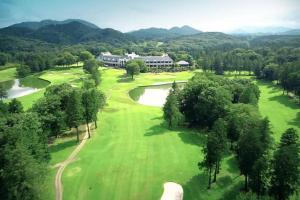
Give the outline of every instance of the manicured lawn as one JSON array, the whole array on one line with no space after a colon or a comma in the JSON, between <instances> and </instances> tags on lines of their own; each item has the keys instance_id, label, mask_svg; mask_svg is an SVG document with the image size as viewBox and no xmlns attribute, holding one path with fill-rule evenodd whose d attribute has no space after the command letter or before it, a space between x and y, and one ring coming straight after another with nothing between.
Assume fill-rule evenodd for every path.
<instances>
[{"instance_id":1,"label":"manicured lawn","mask_svg":"<svg viewBox=\"0 0 300 200\"><path fill-rule=\"evenodd\" d=\"M203 171L199 171L197 164L202 158L201 143L205 140L195 132L187 130L178 130L172 131L168 130L163 122L161 108L140 105L129 98L128 91L140 85L147 85L158 82L169 82L175 80L188 80L193 74L188 72L178 73L146 74L142 74L133 81L127 78L123 78L124 71L116 70L106 70L103 75L102 88L108 96L108 104L99 117L100 126L79 154L78 159L67 167L63 175L64 193L64 199L155 199L159 199L163 190L163 182L174 181L183 185L185 193L185 199L217 199L225 195L228 200L237 191L236 186L240 184L241 179L237 170L234 159L227 157L224 162L218 183L210 191L206 191L207 183L207 176Z\"/></svg>"},{"instance_id":2,"label":"manicured lawn","mask_svg":"<svg viewBox=\"0 0 300 200\"><path fill-rule=\"evenodd\" d=\"M93 132L92 137L85 145L75 160L65 170L63 174L64 199L120 199L124 200L145 199L159 199L163 190L163 182L174 181L182 185L184 189L184 198L189 200L198 199L232 199L239 191L243 184L243 177L241 177L234 158L230 155L223 160L221 172L218 177L217 183L213 185L211 190L207 190L207 176L205 172L197 168L197 163L203 159L202 144L206 139L195 131L186 129L174 130L167 129L162 118L162 112L160 108L140 105L130 99L128 92L135 87L161 82L171 82L175 80L187 80L194 75L190 72L151 74L142 74L136 77L134 81L124 76L125 70L103 69L101 88L106 94L108 98L107 105L98 118L99 128ZM262 93L259 108L262 115L269 117L274 132L274 136L277 141L284 130L291 126L299 129L300 108L286 97L281 95L281 90L268 83L258 82ZM48 71L42 74L41 78L51 81L51 85L67 82L77 87L81 85L80 80L84 75L80 68L57 71ZM76 146L75 137L58 139L50 148L52 158L49 164L52 166L66 159ZM51 168L48 178L43 199L54 199L54 179L56 168ZM20 98L26 108L31 107L32 103L42 96L44 89L36 93Z\"/></svg>"},{"instance_id":3,"label":"manicured lawn","mask_svg":"<svg viewBox=\"0 0 300 200\"><path fill-rule=\"evenodd\" d=\"M49 81L51 86L52 85L64 83L68 83L75 87L80 87L81 83L80 79L85 77L86 76L82 69L83 68L71 68L73 69L57 70L51 70L43 72L39 75L39 78ZM29 95L18 98L22 103L25 109L27 109L31 107L37 100L43 96L45 89L45 87L37 92Z\"/></svg>"},{"instance_id":4,"label":"manicured lawn","mask_svg":"<svg viewBox=\"0 0 300 200\"><path fill-rule=\"evenodd\" d=\"M283 132L288 128L293 128L297 129L300 135L300 106L294 102L287 96L282 94L282 89L270 83L260 81L256 83L259 85L261 92L261 97L259 103L259 107L260 111L263 116L267 116L271 122L273 132L274 132L273 136L277 142L278 142Z\"/></svg>"},{"instance_id":5,"label":"manicured lawn","mask_svg":"<svg viewBox=\"0 0 300 200\"><path fill-rule=\"evenodd\" d=\"M16 68L7 68L9 69L0 70L0 82L11 80L15 79L16 77Z\"/></svg>"}]
</instances>

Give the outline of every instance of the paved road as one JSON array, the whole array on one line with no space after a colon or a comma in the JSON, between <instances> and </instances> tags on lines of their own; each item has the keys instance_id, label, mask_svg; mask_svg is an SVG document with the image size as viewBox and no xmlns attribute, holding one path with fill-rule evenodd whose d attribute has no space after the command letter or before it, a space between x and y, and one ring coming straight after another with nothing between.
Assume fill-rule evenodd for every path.
<instances>
[{"instance_id":1,"label":"paved road","mask_svg":"<svg viewBox=\"0 0 300 200\"><path fill-rule=\"evenodd\" d=\"M55 181L56 199L57 200L62 200L63 198L63 187L61 179L62 175L62 174L64 170L70 162L72 162L76 156L82 148L86 142L88 138L88 136L87 127L86 130L85 135L84 137L80 143L76 148L65 161L61 162L58 166L59 166L58 170L56 174Z\"/></svg>"}]
</instances>

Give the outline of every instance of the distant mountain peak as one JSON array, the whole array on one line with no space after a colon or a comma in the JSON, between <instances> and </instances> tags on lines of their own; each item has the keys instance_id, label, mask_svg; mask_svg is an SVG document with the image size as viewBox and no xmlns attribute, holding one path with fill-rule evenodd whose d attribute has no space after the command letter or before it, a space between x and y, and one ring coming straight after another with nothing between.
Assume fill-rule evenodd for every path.
<instances>
[{"instance_id":1,"label":"distant mountain peak","mask_svg":"<svg viewBox=\"0 0 300 200\"><path fill-rule=\"evenodd\" d=\"M127 33L137 38L142 39L157 39L170 38L187 35L192 35L197 34L202 32L198 30L191 27L187 25L185 25L181 27L176 26L169 29L163 28L157 28L153 27L141 29Z\"/></svg>"},{"instance_id":2,"label":"distant mountain peak","mask_svg":"<svg viewBox=\"0 0 300 200\"><path fill-rule=\"evenodd\" d=\"M86 21L78 19L68 19L63 21L47 20L49 19L38 22L25 22L17 24L4 28L0 29L0 37L5 36L16 37L24 39L33 39L50 43L61 44L75 44L85 42L94 41L112 43L128 43L131 41L131 37L127 35L113 29L100 29L95 25Z\"/></svg>"},{"instance_id":3,"label":"distant mountain peak","mask_svg":"<svg viewBox=\"0 0 300 200\"><path fill-rule=\"evenodd\" d=\"M174 33L176 33L180 35L191 35L200 33L202 32L190 26L186 25L185 25L181 27L173 27L170 29L168 30Z\"/></svg>"},{"instance_id":4,"label":"distant mountain peak","mask_svg":"<svg viewBox=\"0 0 300 200\"><path fill-rule=\"evenodd\" d=\"M48 19L40 21L39 22L35 21L24 22L16 24L15 24L9 27L17 27L28 28L33 30L37 30L40 28L50 25L54 25L67 24L73 22L77 22L85 25L91 28L96 28L94 29L100 28L94 24L91 23L84 20L78 19L69 19L61 21L54 20Z\"/></svg>"}]
</instances>

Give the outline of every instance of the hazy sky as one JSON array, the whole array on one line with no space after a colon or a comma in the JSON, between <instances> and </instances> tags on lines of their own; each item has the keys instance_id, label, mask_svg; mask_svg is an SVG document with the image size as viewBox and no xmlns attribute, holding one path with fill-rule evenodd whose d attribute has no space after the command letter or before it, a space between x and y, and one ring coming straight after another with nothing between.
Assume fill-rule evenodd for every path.
<instances>
[{"instance_id":1,"label":"hazy sky","mask_svg":"<svg viewBox=\"0 0 300 200\"><path fill-rule=\"evenodd\" d=\"M92 22L102 28L110 27L122 31L128 31L141 28L152 27L162 27L169 28L173 26L189 25L204 31L228 31L244 27L281 26L295 28L300 28L300 0L159 0L68 0L0 0L0 27L4 27L16 23L24 21L39 21L45 19L49 19L62 20L72 18L83 19Z\"/></svg>"}]
</instances>

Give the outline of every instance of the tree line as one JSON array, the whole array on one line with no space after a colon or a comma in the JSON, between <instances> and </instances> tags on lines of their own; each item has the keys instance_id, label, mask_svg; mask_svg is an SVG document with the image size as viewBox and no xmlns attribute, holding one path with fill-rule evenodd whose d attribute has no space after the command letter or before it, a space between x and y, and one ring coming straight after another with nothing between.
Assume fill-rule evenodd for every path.
<instances>
[{"instance_id":1,"label":"tree line","mask_svg":"<svg viewBox=\"0 0 300 200\"><path fill-rule=\"evenodd\" d=\"M259 79L269 81L273 81L283 88L283 93L287 94L291 93L300 99L300 52L299 48L285 47L274 49L263 47L252 49L245 49L239 48L224 52L218 51L208 52L207 54L203 54L196 60L196 64L204 70L202 71L210 71L216 73L214 74L222 75L226 72L240 74L243 72L248 72L248 75L255 75Z\"/></svg>"},{"instance_id":2,"label":"tree line","mask_svg":"<svg viewBox=\"0 0 300 200\"><path fill-rule=\"evenodd\" d=\"M205 131L206 135L206 141L203 148L204 158L198 164L199 169L205 169L208 173L208 189L210 189L212 184L217 181L217 177L220 172L224 157L231 154L235 155L240 172L244 177L244 191L252 191L259 197L271 196L277 199L282 200L287 199L296 192L299 186L300 174L300 148L299 137L295 129L289 129L282 135L280 144L275 144L272 138L269 120L261 117L257 105L260 96L260 92L257 85L246 79L229 79L211 74L201 74L199 73L192 78L181 91L174 82L163 108L165 119L170 128L181 126L195 127Z\"/></svg>"},{"instance_id":3,"label":"tree line","mask_svg":"<svg viewBox=\"0 0 300 200\"><path fill-rule=\"evenodd\" d=\"M104 107L106 100L105 95L96 86L97 82L92 79L87 79L83 81L81 88L72 86L66 83L47 87L43 97L36 102L29 110L24 111L22 104L16 99L11 100L8 104L0 100L0 180L1 184L0 191L0 199L41 199L41 191L46 187L44 183L48 172L47 168L50 158L48 143L52 138L59 137L73 127L76 131L77 142L79 142L79 126L84 124L86 125L89 139L91 137L90 128L90 124L93 123L96 129L98 125L97 122L99 116L99 112Z\"/></svg>"}]
</instances>

